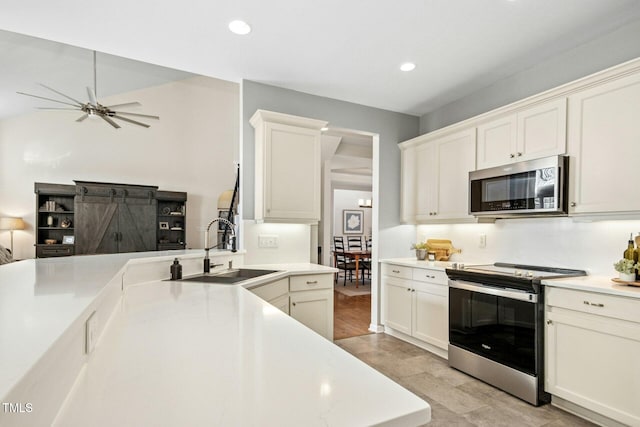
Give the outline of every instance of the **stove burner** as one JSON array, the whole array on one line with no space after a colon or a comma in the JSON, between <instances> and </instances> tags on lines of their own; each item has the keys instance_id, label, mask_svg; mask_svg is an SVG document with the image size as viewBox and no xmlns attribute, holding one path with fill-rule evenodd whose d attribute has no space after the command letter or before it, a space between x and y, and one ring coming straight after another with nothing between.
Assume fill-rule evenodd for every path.
<instances>
[{"instance_id":1,"label":"stove burner","mask_svg":"<svg viewBox=\"0 0 640 427\"><path fill-rule=\"evenodd\" d=\"M497 287L518 289L538 293L540 284L542 280L547 279L580 276L586 275L586 271L561 268L502 263L496 263L494 264L473 266L461 269L446 269L446 272L450 279L455 280L463 280Z\"/></svg>"}]
</instances>

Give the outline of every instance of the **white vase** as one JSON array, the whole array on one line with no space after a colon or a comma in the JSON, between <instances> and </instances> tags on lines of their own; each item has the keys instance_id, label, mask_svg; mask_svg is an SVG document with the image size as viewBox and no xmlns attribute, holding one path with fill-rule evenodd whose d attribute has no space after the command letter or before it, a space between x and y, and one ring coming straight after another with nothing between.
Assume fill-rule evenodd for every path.
<instances>
[{"instance_id":1,"label":"white vase","mask_svg":"<svg viewBox=\"0 0 640 427\"><path fill-rule=\"evenodd\" d=\"M635 273L625 273L619 272L619 279L626 282L631 282L635 281Z\"/></svg>"},{"instance_id":2,"label":"white vase","mask_svg":"<svg viewBox=\"0 0 640 427\"><path fill-rule=\"evenodd\" d=\"M415 249L417 261L418 260L423 260L426 258L427 250L425 249Z\"/></svg>"}]
</instances>

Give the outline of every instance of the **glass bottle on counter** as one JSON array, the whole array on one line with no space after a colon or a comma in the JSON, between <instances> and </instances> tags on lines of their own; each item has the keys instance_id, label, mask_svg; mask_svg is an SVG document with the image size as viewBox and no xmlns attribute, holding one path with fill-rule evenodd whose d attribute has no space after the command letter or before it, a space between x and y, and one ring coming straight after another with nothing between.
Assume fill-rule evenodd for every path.
<instances>
[{"instance_id":1,"label":"glass bottle on counter","mask_svg":"<svg viewBox=\"0 0 640 427\"><path fill-rule=\"evenodd\" d=\"M630 236L627 249L625 250L623 254L623 258L637 262L638 260L638 253L635 247L632 233L631 232Z\"/></svg>"}]
</instances>

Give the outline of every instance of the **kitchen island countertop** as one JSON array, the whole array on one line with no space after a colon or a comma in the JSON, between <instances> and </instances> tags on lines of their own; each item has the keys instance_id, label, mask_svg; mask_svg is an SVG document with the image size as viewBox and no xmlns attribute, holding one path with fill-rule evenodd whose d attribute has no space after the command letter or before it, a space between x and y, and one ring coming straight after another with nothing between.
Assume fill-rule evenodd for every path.
<instances>
[{"instance_id":1,"label":"kitchen island countertop","mask_svg":"<svg viewBox=\"0 0 640 427\"><path fill-rule=\"evenodd\" d=\"M0 361L5 362L0 380L0 394L4 401L28 401L37 394L32 414L0 414L0 426L6 421L13 425L50 424L53 419L37 417L45 412L60 425L231 425L246 424L311 425L418 425L429 421L431 412L429 404L243 288L298 274L332 273L335 269L312 264L248 265L242 267L281 270L238 286L165 281L171 259L179 256L187 273L196 274L201 265L203 251L178 251L26 260L0 268L0 306L4 320L0 326ZM101 323L102 333L93 352L83 356L81 347L87 313L102 311ZM69 393L60 412L62 400Z\"/></svg>"}]
</instances>

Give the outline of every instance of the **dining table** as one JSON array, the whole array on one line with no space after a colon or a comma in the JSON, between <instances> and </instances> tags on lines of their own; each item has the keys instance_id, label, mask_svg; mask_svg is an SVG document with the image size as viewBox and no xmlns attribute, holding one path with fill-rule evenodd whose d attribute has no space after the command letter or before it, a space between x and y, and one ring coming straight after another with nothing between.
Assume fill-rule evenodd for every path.
<instances>
[{"instance_id":1,"label":"dining table","mask_svg":"<svg viewBox=\"0 0 640 427\"><path fill-rule=\"evenodd\" d=\"M359 266L360 260L366 260L371 258L371 251L369 250L356 249L348 250L345 249L344 251L338 251L346 257L355 262L356 288L358 288L359 284ZM337 251L333 250L334 260L334 266L337 265Z\"/></svg>"}]
</instances>

